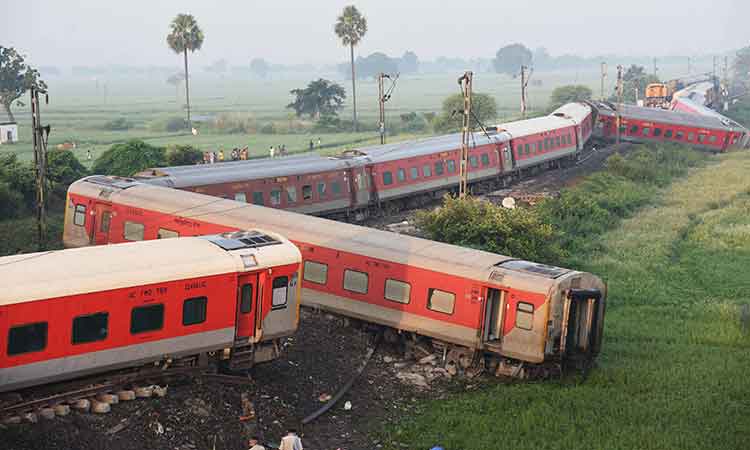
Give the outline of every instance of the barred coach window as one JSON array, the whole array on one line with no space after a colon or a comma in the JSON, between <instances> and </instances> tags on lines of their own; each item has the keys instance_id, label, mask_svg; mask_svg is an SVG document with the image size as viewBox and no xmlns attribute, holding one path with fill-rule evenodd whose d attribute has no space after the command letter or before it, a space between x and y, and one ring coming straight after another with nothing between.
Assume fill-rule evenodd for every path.
<instances>
[{"instance_id":1,"label":"barred coach window","mask_svg":"<svg viewBox=\"0 0 750 450\"><path fill-rule=\"evenodd\" d=\"M343 288L349 291L364 294L368 293L368 274L366 273L348 269L346 269L344 273L344 283Z\"/></svg>"},{"instance_id":2,"label":"barred coach window","mask_svg":"<svg viewBox=\"0 0 750 450\"><path fill-rule=\"evenodd\" d=\"M124 239L130 241L140 241L144 239L144 232L145 228L143 224L137 222L125 221L124 226Z\"/></svg>"},{"instance_id":3,"label":"barred coach window","mask_svg":"<svg viewBox=\"0 0 750 450\"><path fill-rule=\"evenodd\" d=\"M272 309L281 308L286 306L288 298L288 288L289 280L287 276L283 276L274 278L272 285Z\"/></svg>"},{"instance_id":4,"label":"barred coach window","mask_svg":"<svg viewBox=\"0 0 750 450\"><path fill-rule=\"evenodd\" d=\"M183 317L182 322L184 326L199 324L206 321L207 309L207 296L200 296L202 297L197 297L186 299L183 304Z\"/></svg>"},{"instance_id":5,"label":"barred coach window","mask_svg":"<svg viewBox=\"0 0 750 450\"><path fill-rule=\"evenodd\" d=\"M104 312L79 316L73 319L72 334L72 345L98 341L106 339L108 334L108 313Z\"/></svg>"},{"instance_id":6,"label":"barred coach window","mask_svg":"<svg viewBox=\"0 0 750 450\"><path fill-rule=\"evenodd\" d=\"M448 314L452 314L455 306L455 294L437 289L431 288L428 291L428 301L427 305L428 309L439 312Z\"/></svg>"},{"instance_id":7,"label":"barred coach window","mask_svg":"<svg viewBox=\"0 0 750 450\"><path fill-rule=\"evenodd\" d=\"M76 204L75 208L74 217L74 225L81 226L85 225L86 213L86 206L82 204Z\"/></svg>"},{"instance_id":8,"label":"barred coach window","mask_svg":"<svg viewBox=\"0 0 750 450\"><path fill-rule=\"evenodd\" d=\"M162 329L164 320L164 304L157 304L146 306L133 308L131 312L131 326L130 328L131 334L135 334L140 333L158 330Z\"/></svg>"},{"instance_id":9,"label":"barred coach window","mask_svg":"<svg viewBox=\"0 0 750 450\"><path fill-rule=\"evenodd\" d=\"M47 322L39 322L10 328L8 335L8 343L7 352L8 356L40 351L46 347L48 326Z\"/></svg>"}]
</instances>

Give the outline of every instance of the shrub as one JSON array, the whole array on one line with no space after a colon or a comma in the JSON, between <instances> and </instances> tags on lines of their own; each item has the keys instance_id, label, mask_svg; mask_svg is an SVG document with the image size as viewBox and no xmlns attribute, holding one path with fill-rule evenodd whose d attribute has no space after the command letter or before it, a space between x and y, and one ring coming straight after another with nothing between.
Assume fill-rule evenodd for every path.
<instances>
[{"instance_id":1,"label":"shrub","mask_svg":"<svg viewBox=\"0 0 750 450\"><path fill-rule=\"evenodd\" d=\"M75 156L71 151L53 151L48 153L47 169L51 188L51 194L57 197L57 200L65 198L68 186L73 182L87 175L88 171ZM60 202L56 201L49 205L60 204Z\"/></svg>"},{"instance_id":2,"label":"shrub","mask_svg":"<svg viewBox=\"0 0 750 450\"><path fill-rule=\"evenodd\" d=\"M101 129L112 131L125 131L135 126L125 118L121 117L104 123Z\"/></svg>"},{"instance_id":3,"label":"shrub","mask_svg":"<svg viewBox=\"0 0 750 450\"><path fill-rule=\"evenodd\" d=\"M98 174L125 176L131 176L136 173L150 167L157 167L166 165L165 148L152 146L140 140L135 139L124 143L114 144L95 161L92 171Z\"/></svg>"},{"instance_id":4,"label":"shrub","mask_svg":"<svg viewBox=\"0 0 750 450\"><path fill-rule=\"evenodd\" d=\"M0 182L0 220L4 220L19 217L24 209L24 198L22 194L14 190L5 182Z\"/></svg>"},{"instance_id":5,"label":"shrub","mask_svg":"<svg viewBox=\"0 0 750 450\"><path fill-rule=\"evenodd\" d=\"M450 132L458 130L461 126L463 118L462 114L464 109L464 99L462 94L455 94L448 97L443 101L442 112L433 122L435 130L439 132ZM489 124L495 121L497 117L497 107L495 99L491 95L480 93L474 93L472 96L472 114L471 123L476 126L477 119L482 124Z\"/></svg>"},{"instance_id":6,"label":"shrub","mask_svg":"<svg viewBox=\"0 0 750 450\"><path fill-rule=\"evenodd\" d=\"M265 123L260 129L259 132L262 134L276 134L276 129L274 123L270 122L267 122L269 123Z\"/></svg>"},{"instance_id":7,"label":"shrub","mask_svg":"<svg viewBox=\"0 0 750 450\"><path fill-rule=\"evenodd\" d=\"M203 152L195 147L188 145L172 145L166 148L166 161L167 165L172 166L193 165L203 161Z\"/></svg>"},{"instance_id":8,"label":"shrub","mask_svg":"<svg viewBox=\"0 0 750 450\"><path fill-rule=\"evenodd\" d=\"M470 197L462 199L446 196L442 207L431 211L418 213L416 220L418 225L431 239L529 260L554 264L562 260L565 254L558 244L558 235L551 225L543 222L535 211L531 209L519 208L511 210L496 206L486 201Z\"/></svg>"},{"instance_id":9,"label":"shrub","mask_svg":"<svg viewBox=\"0 0 750 450\"><path fill-rule=\"evenodd\" d=\"M187 130L188 127L187 122L184 118L176 117L172 117L167 120L164 126L164 130L170 132L175 132L180 131Z\"/></svg>"},{"instance_id":10,"label":"shrub","mask_svg":"<svg viewBox=\"0 0 750 450\"><path fill-rule=\"evenodd\" d=\"M253 115L245 113L222 113L217 116L213 123L214 128L225 133L238 134L247 134L254 133L257 128L256 118Z\"/></svg>"},{"instance_id":11,"label":"shrub","mask_svg":"<svg viewBox=\"0 0 750 450\"><path fill-rule=\"evenodd\" d=\"M400 115L401 123L401 130L405 132L409 132L414 133L423 131L427 128L427 124L426 120L415 112L411 112Z\"/></svg>"}]
</instances>

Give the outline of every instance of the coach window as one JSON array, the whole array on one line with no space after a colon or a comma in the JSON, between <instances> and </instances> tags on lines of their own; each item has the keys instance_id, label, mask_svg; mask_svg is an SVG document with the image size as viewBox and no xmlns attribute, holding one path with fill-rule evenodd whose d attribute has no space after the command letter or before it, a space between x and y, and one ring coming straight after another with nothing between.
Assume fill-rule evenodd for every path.
<instances>
[{"instance_id":1,"label":"coach window","mask_svg":"<svg viewBox=\"0 0 750 450\"><path fill-rule=\"evenodd\" d=\"M658 137L661 136L661 128L654 128L654 132L653 135L654 137Z\"/></svg>"},{"instance_id":2,"label":"coach window","mask_svg":"<svg viewBox=\"0 0 750 450\"><path fill-rule=\"evenodd\" d=\"M558 149L561 145L561 138L562 137L558 136L556 138L556 147L558 147Z\"/></svg>"},{"instance_id":3,"label":"coach window","mask_svg":"<svg viewBox=\"0 0 750 450\"><path fill-rule=\"evenodd\" d=\"M530 145L527 143L528 144L524 144L524 150L526 155L530 155L531 153Z\"/></svg>"},{"instance_id":4,"label":"coach window","mask_svg":"<svg viewBox=\"0 0 750 450\"><path fill-rule=\"evenodd\" d=\"M630 134L636 134L638 131L638 125L632 125L630 129Z\"/></svg>"},{"instance_id":5,"label":"coach window","mask_svg":"<svg viewBox=\"0 0 750 450\"><path fill-rule=\"evenodd\" d=\"M383 184L386 185L391 185L393 182L392 174L390 171L387 171L383 172Z\"/></svg>"},{"instance_id":6,"label":"coach window","mask_svg":"<svg viewBox=\"0 0 750 450\"><path fill-rule=\"evenodd\" d=\"M672 138L673 134L673 130L669 129L667 129L664 134L665 138Z\"/></svg>"},{"instance_id":7,"label":"coach window","mask_svg":"<svg viewBox=\"0 0 750 450\"><path fill-rule=\"evenodd\" d=\"M344 273L344 281L343 288L349 291L362 294L366 294L368 291L368 274L354 270L346 269Z\"/></svg>"},{"instance_id":8,"label":"coach window","mask_svg":"<svg viewBox=\"0 0 750 450\"><path fill-rule=\"evenodd\" d=\"M202 296L186 299L183 303L183 311L182 324L185 326L199 324L206 321L207 309L207 297Z\"/></svg>"},{"instance_id":9,"label":"coach window","mask_svg":"<svg viewBox=\"0 0 750 450\"><path fill-rule=\"evenodd\" d=\"M386 279L384 295L385 299L404 304L408 304L410 301L410 295L411 285L405 282L393 279Z\"/></svg>"},{"instance_id":10,"label":"coach window","mask_svg":"<svg viewBox=\"0 0 750 450\"><path fill-rule=\"evenodd\" d=\"M109 231L111 220L111 211L104 211L103 213L102 211L102 216L100 224L100 232L105 233Z\"/></svg>"},{"instance_id":11,"label":"coach window","mask_svg":"<svg viewBox=\"0 0 750 450\"><path fill-rule=\"evenodd\" d=\"M234 196L234 200L240 202L246 203L247 199L246 198L246 194L244 193L235 193Z\"/></svg>"},{"instance_id":12,"label":"coach window","mask_svg":"<svg viewBox=\"0 0 750 450\"><path fill-rule=\"evenodd\" d=\"M272 284L272 308L275 309L279 308L283 308L287 305L288 292L289 278L286 276L275 277Z\"/></svg>"},{"instance_id":13,"label":"coach window","mask_svg":"<svg viewBox=\"0 0 750 450\"><path fill-rule=\"evenodd\" d=\"M687 141L693 141L694 137L694 133L693 132L689 132L687 137Z\"/></svg>"},{"instance_id":14,"label":"coach window","mask_svg":"<svg viewBox=\"0 0 750 450\"><path fill-rule=\"evenodd\" d=\"M469 157L469 162L472 168L478 168L479 166L479 164L478 157L475 155Z\"/></svg>"},{"instance_id":15,"label":"coach window","mask_svg":"<svg viewBox=\"0 0 750 450\"><path fill-rule=\"evenodd\" d=\"M545 138L544 141L544 151L549 150L550 145L549 143L549 139L547 138Z\"/></svg>"},{"instance_id":16,"label":"coach window","mask_svg":"<svg viewBox=\"0 0 750 450\"><path fill-rule=\"evenodd\" d=\"M260 205L262 206L264 204L263 193L264 192L253 192L252 195L252 203L256 205Z\"/></svg>"},{"instance_id":17,"label":"coach window","mask_svg":"<svg viewBox=\"0 0 750 450\"><path fill-rule=\"evenodd\" d=\"M411 167L410 170L410 179L412 180L416 180L419 176L419 171L417 167Z\"/></svg>"},{"instance_id":18,"label":"coach window","mask_svg":"<svg viewBox=\"0 0 750 450\"><path fill-rule=\"evenodd\" d=\"M399 182L404 182L406 179L406 174L405 169L401 168L399 168L397 172L397 178Z\"/></svg>"},{"instance_id":19,"label":"coach window","mask_svg":"<svg viewBox=\"0 0 750 450\"><path fill-rule=\"evenodd\" d=\"M310 185L303 185L302 190L303 201L304 200L308 200L312 199L313 195L312 186ZM295 189L295 193L296 195L296 191Z\"/></svg>"},{"instance_id":20,"label":"coach window","mask_svg":"<svg viewBox=\"0 0 750 450\"><path fill-rule=\"evenodd\" d=\"M304 264L304 272L303 274L304 280L319 284L325 285L327 282L327 274L328 266L325 264L307 260Z\"/></svg>"},{"instance_id":21,"label":"coach window","mask_svg":"<svg viewBox=\"0 0 750 450\"><path fill-rule=\"evenodd\" d=\"M156 305L151 305L133 308L131 312L131 323L130 330L131 334L141 333L163 329L164 317L164 304L154 304Z\"/></svg>"},{"instance_id":22,"label":"coach window","mask_svg":"<svg viewBox=\"0 0 750 450\"><path fill-rule=\"evenodd\" d=\"M436 162L434 165L436 175L442 175L444 171L444 169L443 162Z\"/></svg>"},{"instance_id":23,"label":"coach window","mask_svg":"<svg viewBox=\"0 0 750 450\"><path fill-rule=\"evenodd\" d=\"M240 302L240 313L246 314L251 312L252 308L253 292L253 284L242 284L240 295L241 295Z\"/></svg>"},{"instance_id":24,"label":"coach window","mask_svg":"<svg viewBox=\"0 0 750 450\"><path fill-rule=\"evenodd\" d=\"M337 195L341 193L341 186L340 182L336 181L335 181L331 184L332 190L331 188L332 192L333 195Z\"/></svg>"},{"instance_id":25,"label":"coach window","mask_svg":"<svg viewBox=\"0 0 750 450\"><path fill-rule=\"evenodd\" d=\"M427 305L428 309L447 314L452 314L454 309L455 301L455 294L437 289L431 288L428 291L428 300Z\"/></svg>"},{"instance_id":26,"label":"coach window","mask_svg":"<svg viewBox=\"0 0 750 450\"><path fill-rule=\"evenodd\" d=\"M318 182L317 185L317 192L320 199L324 199L326 196L326 183L324 182Z\"/></svg>"},{"instance_id":27,"label":"coach window","mask_svg":"<svg viewBox=\"0 0 750 450\"><path fill-rule=\"evenodd\" d=\"M142 224L137 222L125 221L124 224L124 239L130 241L140 241L144 239L144 232L145 226Z\"/></svg>"},{"instance_id":28,"label":"coach window","mask_svg":"<svg viewBox=\"0 0 750 450\"><path fill-rule=\"evenodd\" d=\"M291 185L293 186L286 186L287 200L288 203L293 203L297 201L297 193L296 186Z\"/></svg>"},{"instance_id":29,"label":"coach window","mask_svg":"<svg viewBox=\"0 0 750 450\"><path fill-rule=\"evenodd\" d=\"M163 228L159 228L157 234L157 239L161 239L174 238L179 237L179 233L175 231Z\"/></svg>"},{"instance_id":30,"label":"coach window","mask_svg":"<svg viewBox=\"0 0 750 450\"><path fill-rule=\"evenodd\" d=\"M82 204L76 204L75 208L74 219L74 224L78 226L84 226L86 217L86 206Z\"/></svg>"},{"instance_id":31,"label":"coach window","mask_svg":"<svg viewBox=\"0 0 750 450\"><path fill-rule=\"evenodd\" d=\"M448 173L453 173L456 171L456 167L455 160L451 160L453 159L446 161Z\"/></svg>"},{"instance_id":32,"label":"coach window","mask_svg":"<svg viewBox=\"0 0 750 450\"><path fill-rule=\"evenodd\" d=\"M487 153L483 153L481 156L481 161L483 166L488 166L490 163L489 155Z\"/></svg>"},{"instance_id":33,"label":"coach window","mask_svg":"<svg viewBox=\"0 0 750 450\"><path fill-rule=\"evenodd\" d=\"M715 135L711 135L709 138L709 142L713 144L715 144L717 140L717 137Z\"/></svg>"},{"instance_id":34,"label":"coach window","mask_svg":"<svg viewBox=\"0 0 750 450\"><path fill-rule=\"evenodd\" d=\"M650 127L643 127L642 130L642 135L645 136L649 136L650 134Z\"/></svg>"},{"instance_id":35,"label":"coach window","mask_svg":"<svg viewBox=\"0 0 750 450\"><path fill-rule=\"evenodd\" d=\"M680 131L677 131L675 137L676 140L682 140L684 136L684 132Z\"/></svg>"},{"instance_id":36,"label":"coach window","mask_svg":"<svg viewBox=\"0 0 750 450\"><path fill-rule=\"evenodd\" d=\"M103 312L92 314L79 316L74 318L72 326L72 345L100 341L106 339L108 334L108 313Z\"/></svg>"},{"instance_id":37,"label":"coach window","mask_svg":"<svg viewBox=\"0 0 750 450\"><path fill-rule=\"evenodd\" d=\"M277 206L281 204L281 191L278 189L272 189L270 193L270 199L271 205L273 205Z\"/></svg>"},{"instance_id":38,"label":"coach window","mask_svg":"<svg viewBox=\"0 0 750 450\"><path fill-rule=\"evenodd\" d=\"M430 165L424 165L423 168L423 177L429 177L433 174L432 173Z\"/></svg>"},{"instance_id":39,"label":"coach window","mask_svg":"<svg viewBox=\"0 0 750 450\"><path fill-rule=\"evenodd\" d=\"M704 143L706 135L702 134L698 134L698 142L700 143Z\"/></svg>"},{"instance_id":40,"label":"coach window","mask_svg":"<svg viewBox=\"0 0 750 450\"><path fill-rule=\"evenodd\" d=\"M42 351L46 347L47 341L48 326L47 322L40 322L31 324L13 327L8 331L8 339L7 354L10 356L26 353Z\"/></svg>"},{"instance_id":41,"label":"coach window","mask_svg":"<svg viewBox=\"0 0 750 450\"><path fill-rule=\"evenodd\" d=\"M532 304L522 302L517 303L515 327L530 331L533 327L533 314L534 308Z\"/></svg>"}]
</instances>

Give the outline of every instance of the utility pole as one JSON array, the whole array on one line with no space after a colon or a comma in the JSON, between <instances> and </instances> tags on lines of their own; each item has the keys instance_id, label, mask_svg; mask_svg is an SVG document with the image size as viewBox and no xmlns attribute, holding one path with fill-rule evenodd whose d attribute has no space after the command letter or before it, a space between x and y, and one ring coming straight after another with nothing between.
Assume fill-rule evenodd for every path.
<instances>
[{"instance_id":1,"label":"utility pole","mask_svg":"<svg viewBox=\"0 0 750 450\"><path fill-rule=\"evenodd\" d=\"M616 142L619 146L621 139L620 133L621 123L621 108L623 92L623 75L622 73L623 69L622 65L617 65L617 88L618 102L616 106Z\"/></svg>"},{"instance_id":2,"label":"utility pole","mask_svg":"<svg viewBox=\"0 0 750 450\"><path fill-rule=\"evenodd\" d=\"M379 121L380 141L381 145L386 144L385 111L385 104L390 98L394 88L395 88L395 83L398 78L399 74L398 74L393 78L388 74L380 72L378 76L378 92L379 114ZM388 91L385 91L384 84L384 80L386 78L392 81Z\"/></svg>"},{"instance_id":3,"label":"utility pole","mask_svg":"<svg viewBox=\"0 0 750 450\"><path fill-rule=\"evenodd\" d=\"M468 160L470 132L471 103L472 91L473 72L467 71L457 80L462 92L464 103L462 130L460 173L459 198L465 198L468 193Z\"/></svg>"},{"instance_id":4,"label":"utility pole","mask_svg":"<svg viewBox=\"0 0 750 450\"><path fill-rule=\"evenodd\" d=\"M39 90L35 85L30 88L32 120L34 156L36 182L37 222L38 242L38 250L43 251L46 247L46 181L47 159L47 141L50 130L49 126L42 126L40 113ZM45 96L45 100L48 104L48 97L46 92L42 92Z\"/></svg>"},{"instance_id":5,"label":"utility pole","mask_svg":"<svg viewBox=\"0 0 750 450\"><path fill-rule=\"evenodd\" d=\"M658 71L657 62L657 58L654 57L653 60L653 70L654 76L658 78Z\"/></svg>"},{"instance_id":6,"label":"utility pole","mask_svg":"<svg viewBox=\"0 0 750 450\"><path fill-rule=\"evenodd\" d=\"M523 64L521 67L521 113L522 119L526 119L527 101L527 87L531 77L533 73L533 68L529 73L527 77L526 70L529 68Z\"/></svg>"},{"instance_id":7,"label":"utility pole","mask_svg":"<svg viewBox=\"0 0 750 450\"><path fill-rule=\"evenodd\" d=\"M688 75L691 75L691 57L688 56L687 59L687 71Z\"/></svg>"},{"instance_id":8,"label":"utility pole","mask_svg":"<svg viewBox=\"0 0 750 450\"><path fill-rule=\"evenodd\" d=\"M606 62L602 62L601 65L601 95L600 100L603 101L605 100L605 80L607 76L607 66Z\"/></svg>"}]
</instances>

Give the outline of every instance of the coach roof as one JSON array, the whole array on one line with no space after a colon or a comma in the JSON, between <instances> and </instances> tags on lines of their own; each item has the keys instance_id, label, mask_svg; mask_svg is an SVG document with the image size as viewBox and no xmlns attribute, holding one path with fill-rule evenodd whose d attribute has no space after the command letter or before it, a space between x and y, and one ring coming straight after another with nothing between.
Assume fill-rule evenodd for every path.
<instances>
[{"instance_id":1,"label":"coach roof","mask_svg":"<svg viewBox=\"0 0 750 450\"><path fill-rule=\"evenodd\" d=\"M730 119L722 117L711 116L674 111L657 108L649 108L625 104L620 104L620 112L624 119L634 119L658 123L668 124L698 128L721 130L730 130L737 127ZM599 113L605 116L615 116L616 112L613 105L599 103Z\"/></svg>"}]
</instances>

